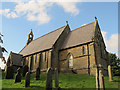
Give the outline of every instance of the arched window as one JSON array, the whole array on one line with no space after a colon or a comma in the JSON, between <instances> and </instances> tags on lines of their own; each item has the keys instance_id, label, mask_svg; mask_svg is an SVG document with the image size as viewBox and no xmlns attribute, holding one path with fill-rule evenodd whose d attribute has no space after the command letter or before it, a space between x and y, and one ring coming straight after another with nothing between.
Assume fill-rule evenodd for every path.
<instances>
[{"instance_id":1,"label":"arched window","mask_svg":"<svg viewBox=\"0 0 120 90\"><path fill-rule=\"evenodd\" d=\"M69 53L68 56L68 64L69 68L73 68L73 55Z\"/></svg>"},{"instance_id":2,"label":"arched window","mask_svg":"<svg viewBox=\"0 0 120 90\"><path fill-rule=\"evenodd\" d=\"M82 52L83 50L83 55L85 55L85 47L83 45Z\"/></svg>"}]
</instances>

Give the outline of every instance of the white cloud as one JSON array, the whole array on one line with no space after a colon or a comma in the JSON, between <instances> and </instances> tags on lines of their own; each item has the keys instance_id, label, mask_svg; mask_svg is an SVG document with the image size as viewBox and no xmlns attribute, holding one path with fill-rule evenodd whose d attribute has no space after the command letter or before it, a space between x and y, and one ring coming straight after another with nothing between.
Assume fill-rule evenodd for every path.
<instances>
[{"instance_id":1,"label":"white cloud","mask_svg":"<svg viewBox=\"0 0 120 90\"><path fill-rule=\"evenodd\" d=\"M50 15L48 13L48 9L53 6L54 3L58 3L56 4L62 7L63 7L64 11L72 14L73 15L78 15L79 13L79 11L76 6L76 2L66 2L68 3L64 2L49 2L47 1L45 2L37 0L31 0L27 2L22 2L18 1L18 3L16 0L15 4L16 2L16 7L15 5L14 10L7 9L1 10L0 9L0 14L2 14L8 18L17 18L22 16L25 15L27 20L32 21L36 21L40 24L48 23L51 19Z\"/></svg>"},{"instance_id":2,"label":"white cloud","mask_svg":"<svg viewBox=\"0 0 120 90\"><path fill-rule=\"evenodd\" d=\"M57 4L63 7L65 12L68 12L76 16L77 15L79 14L79 11L76 6L76 2L57 2Z\"/></svg>"},{"instance_id":3,"label":"white cloud","mask_svg":"<svg viewBox=\"0 0 120 90\"><path fill-rule=\"evenodd\" d=\"M120 36L120 34L113 34L109 37L109 40L107 37L107 32L103 31L101 31L106 45L108 51L112 52L116 53L114 52L118 53L118 35Z\"/></svg>"},{"instance_id":4,"label":"white cloud","mask_svg":"<svg viewBox=\"0 0 120 90\"><path fill-rule=\"evenodd\" d=\"M7 61L8 57L9 56L2 55L4 56L6 61Z\"/></svg>"},{"instance_id":5,"label":"white cloud","mask_svg":"<svg viewBox=\"0 0 120 90\"><path fill-rule=\"evenodd\" d=\"M4 64L4 61L3 63L0 57L0 65L1 69L5 69L4 68L6 64ZM9 57L4 55L6 62L8 58Z\"/></svg>"},{"instance_id":6,"label":"white cloud","mask_svg":"<svg viewBox=\"0 0 120 90\"><path fill-rule=\"evenodd\" d=\"M48 9L51 5L52 7L52 3L48 2L41 2L32 0L30 1L25 3L21 2L17 2L17 6L16 4L14 11L18 14L16 15L19 15L19 17L26 14L26 16L27 20L32 21L36 21L40 24L48 23L49 22L51 18L47 13L47 7Z\"/></svg>"},{"instance_id":7,"label":"white cloud","mask_svg":"<svg viewBox=\"0 0 120 90\"><path fill-rule=\"evenodd\" d=\"M15 12L10 12L10 9L3 9L5 10L0 10L0 14L2 14L8 18L14 18L18 17Z\"/></svg>"}]
</instances>

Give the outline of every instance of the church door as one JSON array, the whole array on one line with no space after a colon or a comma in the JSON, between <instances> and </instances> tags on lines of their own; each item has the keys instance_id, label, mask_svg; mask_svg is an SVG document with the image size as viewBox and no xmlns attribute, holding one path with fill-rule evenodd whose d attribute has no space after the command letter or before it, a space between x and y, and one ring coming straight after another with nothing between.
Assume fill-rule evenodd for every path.
<instances>
[{"instance_id":1,"label":"church door","mask_svg":"<svg viewBox=\"0 0 120 90\"><path fill-rule=\"evenodd\" d=\"M70 53L69 60L69 68L73 68L73 57Z\"/></svg>"}]
</instances>

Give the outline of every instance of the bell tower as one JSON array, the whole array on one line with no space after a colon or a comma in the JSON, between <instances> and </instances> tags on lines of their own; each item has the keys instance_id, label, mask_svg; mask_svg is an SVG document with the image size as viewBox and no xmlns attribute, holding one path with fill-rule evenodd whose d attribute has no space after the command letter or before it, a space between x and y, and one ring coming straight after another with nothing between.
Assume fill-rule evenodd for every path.
<instances>
[{"instance_id":1,"label":"bell tower","mask_svg":"<svg viewBox=\"0 0 120 90\"><path fill-rule=\"evenodd\" d=\"M33 35L32 28L30 32L28 35L28 39L26 45L28 45L33 39Z\"/></svg>"}]
</instances>

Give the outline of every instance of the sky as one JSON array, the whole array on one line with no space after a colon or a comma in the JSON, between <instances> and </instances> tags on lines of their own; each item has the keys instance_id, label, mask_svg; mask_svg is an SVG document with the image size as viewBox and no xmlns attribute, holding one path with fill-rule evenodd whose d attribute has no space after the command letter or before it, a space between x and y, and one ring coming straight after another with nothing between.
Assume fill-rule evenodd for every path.
<instances>
[{"instance_id":1,"label":"sky","mask_svg":"<svg viewBox=\"0 0 120 90\"><path fill-rule=\"evenodd\" d=\"M34 35L34 39L35 39L41 36L57 29L65 25L67 20L70 27L72 31L73 30L81 26L92 22L95 21L95 16L97 17L100 28L106 45L107 51L118 54L118 35L119 37L118 30L118 2L38 2L38 0L30 0L27 2L0 2L0 7L1 5L0 12L0 32L4 35L3 38L4 43L0 45L5 47L7 49L8 53L3 53L7 60L7 58L9 55L10 51L17 53L24 47L27 41L28 35L31 29L32 29ZM1 62L0 61L0 65L3 69L5 65Z\"/></svg>"}]
</instances>

